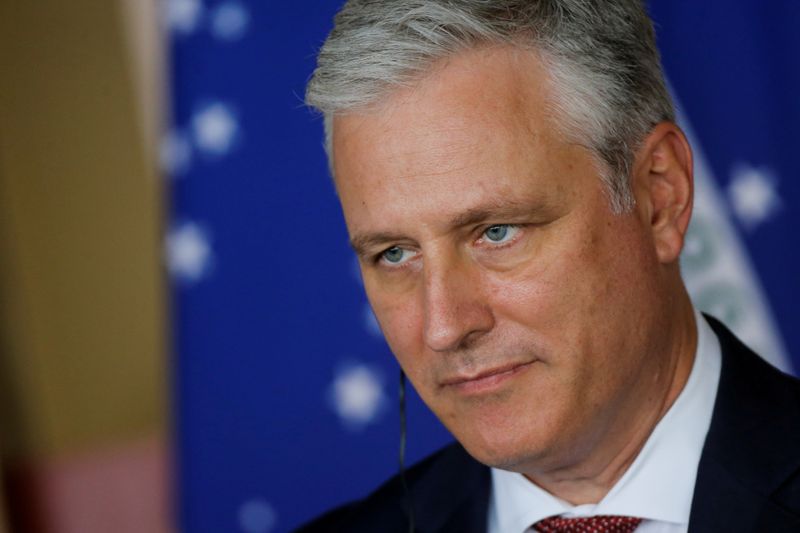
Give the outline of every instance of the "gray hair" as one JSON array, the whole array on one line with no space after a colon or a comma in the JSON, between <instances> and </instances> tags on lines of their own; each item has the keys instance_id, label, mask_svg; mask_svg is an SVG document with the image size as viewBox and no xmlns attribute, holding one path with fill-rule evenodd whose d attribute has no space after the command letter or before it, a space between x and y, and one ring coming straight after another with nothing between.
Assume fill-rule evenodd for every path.
<instances>
[{"instance_id":1,"label":"gray hair","mask_svg":"<svg viewBox=\"0 0 800 533\"><path fill-rule=\"evenodd\" d=\"M466 50L489 45L512 45L537 52L549 72L553 107L563 134L590 149L598 159L613 211L620 213L629 210L634 204L629 178L636 150L657 122L674 121L674 110L663 76L652 25L640 0L349 0L335 17L335 25L319 53L317 67L306 89L306 103L325 114L326 149L332 167L332 127L334 114L365 109L380 102L394 90L415 85L440 60Z\"/></svg>"}]
</instances>

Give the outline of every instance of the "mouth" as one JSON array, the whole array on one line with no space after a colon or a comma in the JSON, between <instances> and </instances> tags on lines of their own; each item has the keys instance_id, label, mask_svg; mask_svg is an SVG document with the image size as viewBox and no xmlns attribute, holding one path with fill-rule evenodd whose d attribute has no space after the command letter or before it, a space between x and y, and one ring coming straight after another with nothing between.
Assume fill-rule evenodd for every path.
<instances>
[{"instance_id":1,"label":"mouth","mask_svg":"<svg viewBox=\"0 0 800 533\"><path fill-rule=\"evenodd\" d=\"M530 361L528 362L517 362L485 370L475 374L467 375L457 375L441 382L442 388L454 390L462 394L470 395L481 394L492 392L498 389L511 379L531 367L537 361Z\"/></svg>"}]
</instances>

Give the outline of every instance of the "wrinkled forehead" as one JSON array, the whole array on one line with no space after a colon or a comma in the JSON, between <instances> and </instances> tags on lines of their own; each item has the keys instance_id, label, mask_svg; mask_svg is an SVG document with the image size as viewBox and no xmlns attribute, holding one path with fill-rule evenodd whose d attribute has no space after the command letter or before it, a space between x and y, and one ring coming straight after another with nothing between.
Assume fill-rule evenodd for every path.
<instances>
[{"instance_id":1,"label":"wrinkled forehead","mask_svg":"<svg viewBox=\"0 0 800 533\"><path fill-rule=\"evenodd\" d=\"M335 115L326 115L326 146L331 162L332 172L336 170L336 153L346 145L348 136L362 128L358 125L383 123L380 131L390 136L411 130L418 136L429 136L425 143L434 142L444 133L453 140L461 131L465 144L481 142L481 138L499 129L517 129L522 134L528 134L537 129L531 124L549 121L556 126L550 80L545 64L536 52L509 45L500 45L466 50L437 62L411 86L388 88L382 98L358 108L339 112ZM470 130L470 125L479 127Z\"/></svg>"},{"instance_id":2,"label":"wrinkled forehead","mask_svg":"<svg viewBox=\"0 0 800 533\"><path fill-rule=\"evenodd\" d=\"M417 228L423 221L430 226L450 227L467 212L501 212L497 208L519 203L530 209L565 202L565 189L576 186L566 178L578 161L588 162L586 175L597 178L588 151L565 140L554 127L546 111L546 88L541 79L531 73L541 68L529 57L522 66L520 59L500 50L489 50L471 57L462 56L413 88L394 94L382 107L359 113L342 114L335 119L334 131L335 177L350 232L380 227L384 233L396 227Z\"/></svg>"}]
</instances>

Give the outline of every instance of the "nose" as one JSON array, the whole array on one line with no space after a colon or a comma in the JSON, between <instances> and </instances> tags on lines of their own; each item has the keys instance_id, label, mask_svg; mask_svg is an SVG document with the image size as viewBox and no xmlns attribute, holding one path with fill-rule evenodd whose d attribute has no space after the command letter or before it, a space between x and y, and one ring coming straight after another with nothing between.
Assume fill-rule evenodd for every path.
<instances>
[{"instance_id":1,"label":"nose","mask_svg":"<svg viewBox=\"0 0 800 533\"><path fill-rule=\"evenodd\" d=\"M426 345L431 349L438 352L446 352L466 347L494 327L494 317L488 301L485 297L480 276L474 266L455 260L448 261L426 262L424 268L424 310L425 314L424 335Z\"/></svg>"}]
</instances>

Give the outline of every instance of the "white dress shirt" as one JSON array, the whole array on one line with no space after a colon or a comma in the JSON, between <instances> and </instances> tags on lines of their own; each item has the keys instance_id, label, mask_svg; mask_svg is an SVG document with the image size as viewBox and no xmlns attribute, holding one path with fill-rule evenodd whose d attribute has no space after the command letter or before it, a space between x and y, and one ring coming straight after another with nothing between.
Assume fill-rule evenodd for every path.
<instances>
[{"instance_id":1,"label":"white dress shirt","mask_svg":"<svg viewBox=\"0 0 800 533\"><path fill-rule=\"evenodd\" d=\"M688 381L676 400L656 426L639 454L626 472L599 503L574 506L552 495L531 482L521 474L492 468L492 491L488 515L488 533L530 533L533 523L550 516L581 517L599 515L623 515L644 518L636 533L687 533L697 470L705 438L710 425L721 370L721 355L719 341L702 315L696 311L698 338L696 355Z\"/></svg>"}]
</instances>

